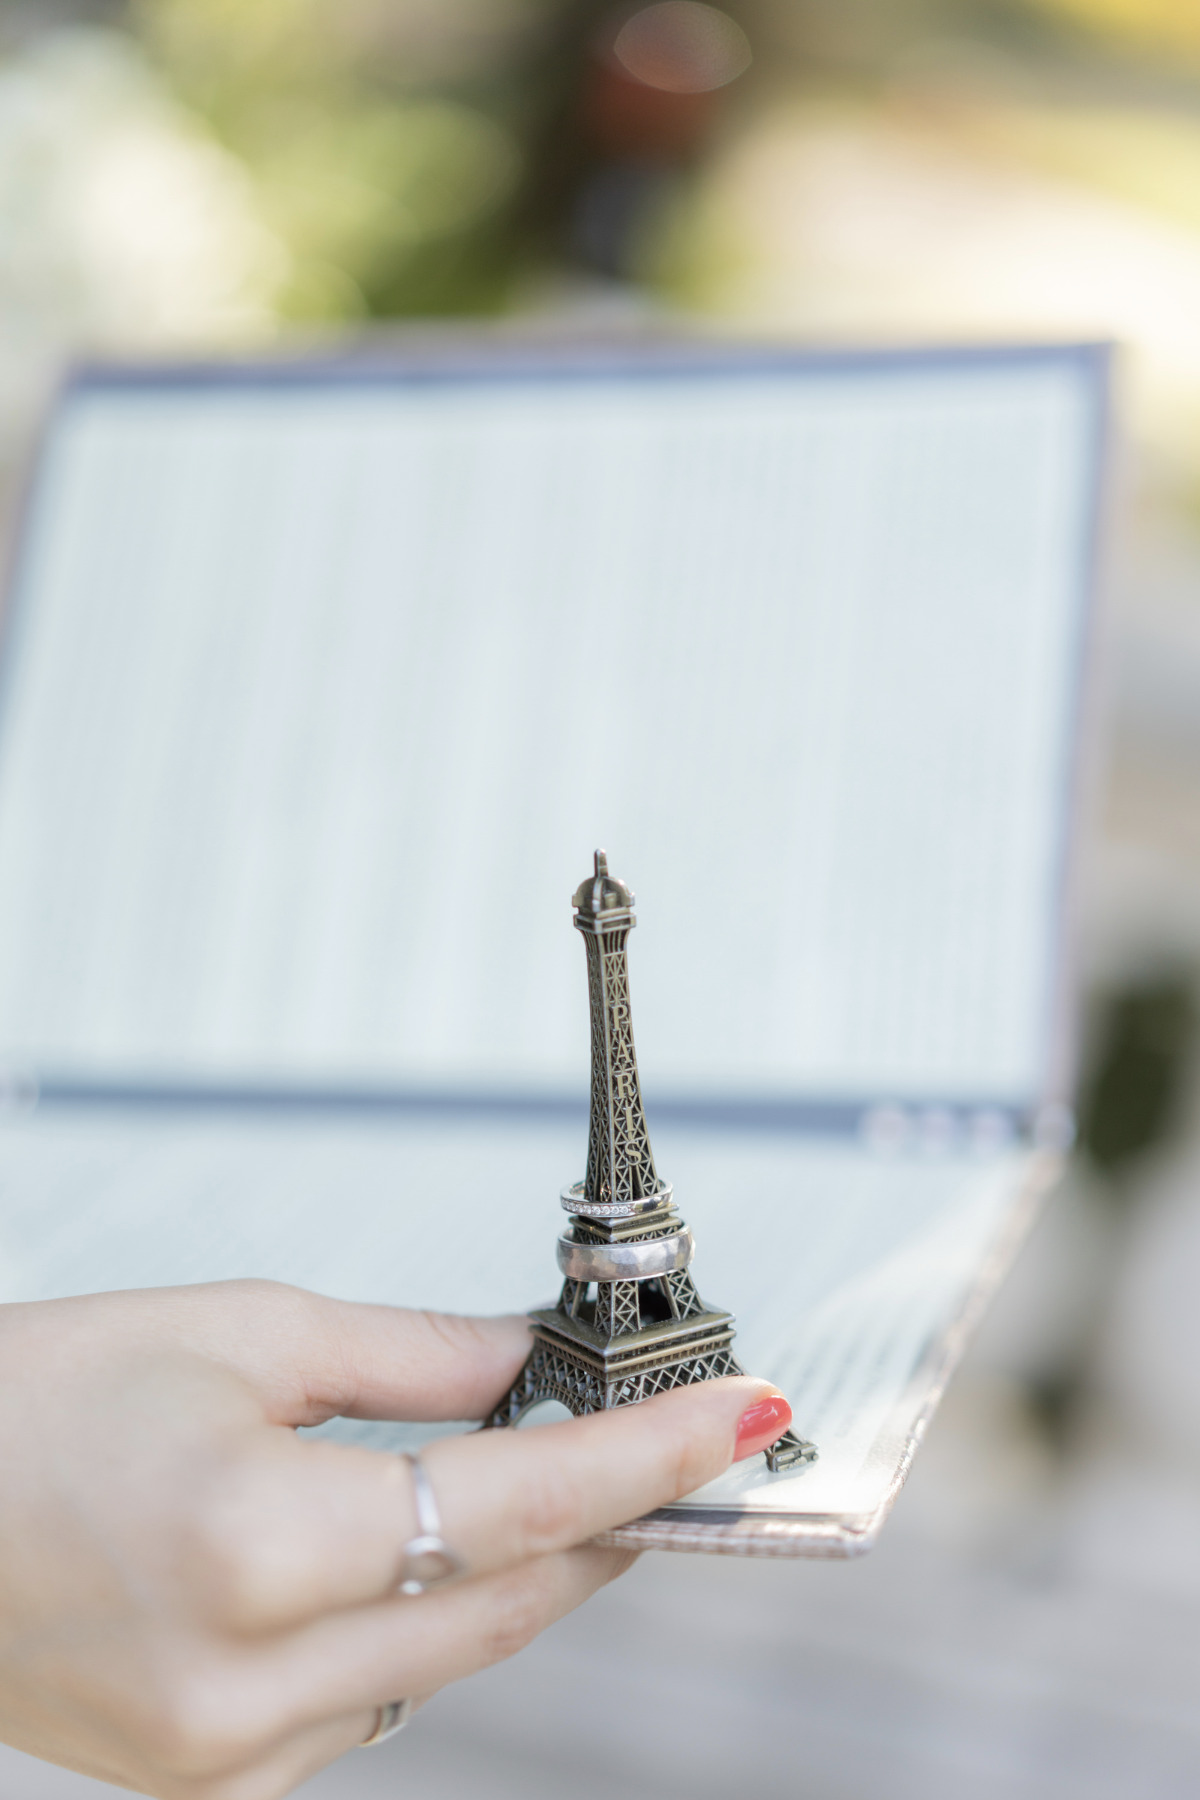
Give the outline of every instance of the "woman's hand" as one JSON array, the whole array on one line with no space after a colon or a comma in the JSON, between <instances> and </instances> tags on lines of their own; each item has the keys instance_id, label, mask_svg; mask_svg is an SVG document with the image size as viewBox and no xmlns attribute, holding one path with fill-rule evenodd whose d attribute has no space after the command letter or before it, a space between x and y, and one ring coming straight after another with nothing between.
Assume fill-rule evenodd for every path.
<instances>
[{"instance_id":1,"label":"woman's hand","mask_svg":"<svg viewBox=\"0 0 1200 1800\"><path fill-rule=\"evenodd\" d=\"M503 1396L529 1350L525 1320L461 1318L342 1303L268 1283L244 1282L107 1295L0 1308L0 1738L35 1755L168 1800L273 1800L369 1734L382 1704L419 1696L514 1652L628 1566L632 1556L586 1543L597 1533L689 1492L778 1437L789 1421L769 1384L744 1377L690 1386L615 1412L527 1432L496 1431L437 1440L421 1455L441 1511L444 1537L466 1566L461 1579L416 1598L396 1595L406 1542L419 1532L409 1465L399 1457L294 1435L334 1415L413 1420L480 1418Z\"/></svg>"}]
</instances>

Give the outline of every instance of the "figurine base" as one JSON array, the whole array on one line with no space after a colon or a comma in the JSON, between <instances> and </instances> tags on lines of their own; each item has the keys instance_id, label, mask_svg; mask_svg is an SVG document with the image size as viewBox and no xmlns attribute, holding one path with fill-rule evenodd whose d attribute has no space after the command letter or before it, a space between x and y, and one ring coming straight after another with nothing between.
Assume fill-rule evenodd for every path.
<instances>
[{"instance_id":1,"label":"figurine base","mask_svg":"<svg viewBox=\"0 0 1200 1800\"><path fill-rule=\"evenodd\" d=\"M731 1314L706 1312L668 1326L655 1325L607 1342L579 1321L568 1321L561 1313L548 1311L531 1315L535 1344L523 1369L507 1395L484 1422L484 1429L515 1425L532 1407L547 1401L557 1401L577 1417L639 1402L661 1392L698 1381L745 1373L729 1348L734 1334ZM772 1473L798 1469L816 1460L817 1448L789 1431L763 1453Z\"/></svg>"},{"instance_id":2,"label":"figurine base","mask_svg":"<svg viewBox=\"0 0 1200 1800\"><path fill-rule=\"evenodd\" d=\"M763 1453L769 1469L772 1473L797 1471L817 1461L818 1451L815 1444L798 1436L789 1430Z\"/></svg>"}]
</instances>

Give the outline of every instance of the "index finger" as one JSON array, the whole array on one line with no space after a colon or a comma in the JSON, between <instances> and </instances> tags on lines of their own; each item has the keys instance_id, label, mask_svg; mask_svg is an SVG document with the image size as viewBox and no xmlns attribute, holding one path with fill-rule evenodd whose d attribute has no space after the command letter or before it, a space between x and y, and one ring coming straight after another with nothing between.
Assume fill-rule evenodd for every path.
<instances>
[{"instance_id":1,"label":"index finger","mask_svg":"<svg viewBox=\"0 0 1200 1800\"><path fill-rule=\"evenodd\" d=\"M583 1542L604 1530L680 1498L721 1473L733 1460L779 1435L788 1421L777 1417L760 1442L738 1444L739 1424L756 1404L778 1392L769 1383L750 1377L731 1377L680 1388L634 1405L534 1430L498 1429L438 1440L422 1450L421 1461L435 1493L444 1539L471 1576L485 1575ZM196 1497L193 1553L181 1560L196 1571L202 1605L235 1629L258 1632L297 1624L322 1613L377 1601L395 1592L404 1571L406 1543L421 1534L410 1467L399 1457L327 1442L301 1442L285 1431L266 1438Z\"/></svg>"},{"instance_id":2,"label":"index finger","mask_svg":"<svg viewBox=\"0 0 1200 1800\"><path fill-rule=\"evenodd\" d=\"M751 1409L779 1392L771 1383L743 1375L693 1384L635 1404L529 1431L503 1429L436 1441L420 1455L436 1495L445 1543L463 1560L470 1575L487 1573L580 1544L599 1533L687 1495L725 1471L738 1454L765 1446L785 1430L788 1413L766 1429L762 1444L738 1445L739 1426Z\"/></svg>"},{"instance_id":3,"label":"index finger","mask_svg":"<svg viewBox=\"0 0 1200 1800\"><path fill-rule=\"evenodd\" d=\"M470 1317L339 1300L281 1283L253 1279L74 1297L40 1305L41 1329L58 1345L69 1337L74 1323L83 1352L90 1355L98 1325L110 1334L160 1355L164 1345L193 1352L230 1370L251 1390L271 1424L313 1426L337 1415L386 1420L470 1420L484 1417L517 1374L530 1348L529 1324L525 1316Z\"/></svg>"}]
</instances>

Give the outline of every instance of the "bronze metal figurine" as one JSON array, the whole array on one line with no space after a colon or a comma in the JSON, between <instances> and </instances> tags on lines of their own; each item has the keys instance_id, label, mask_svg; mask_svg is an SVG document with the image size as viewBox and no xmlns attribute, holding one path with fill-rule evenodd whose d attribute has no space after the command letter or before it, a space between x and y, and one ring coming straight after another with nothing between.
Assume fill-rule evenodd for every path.
<instances>
[{"instance_id":1,"label":"bronze metal figurine","mask_svg":"<svg viewBox=\"0 0 1200 1800\"><path fill-rule=\"evenodd\" d=\"M638 1402L666 1389L743 1371L731 1351L735 1319L701 1301L689 1271L695 1244L674 1203L672 1187L657 1175L643 1108L631 1021L626 944L634 919L634 896L623 882L609 874L605 851L596 851L594 876L580 885L573 898L575 928L583 935L587 955L591 1026L591 1103L586 1178L562 1191L562 1205L572 1217L556 1248L564 1282L556 1308L531 1313L535 1344L517 1383L485 1423L494 1427L515 1423L529 1408L545 1400L559 1401L577 1415ZM789 1431L764 1454L773 1472L814 1461L817 1449Z\"/></svg>"}]
</instances>

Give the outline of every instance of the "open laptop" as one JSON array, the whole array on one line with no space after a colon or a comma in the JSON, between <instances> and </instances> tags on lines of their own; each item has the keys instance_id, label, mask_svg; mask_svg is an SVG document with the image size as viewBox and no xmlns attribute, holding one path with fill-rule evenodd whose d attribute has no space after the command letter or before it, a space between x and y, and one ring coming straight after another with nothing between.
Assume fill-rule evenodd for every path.
<instances>
[{"instance_id":1,"label":"open laptop","mask_svg":"<svg viewBox=\"0 0 1200 1800\"><path fill-rule=\"evenodd\" d=\"M9 1299L249 1274L277 1276L347 1297L491 1312L543 1304L554 1291L560 1191L584 1166L588 1039L585 974L568 904L598 842L638 893L640 926L630 950L635 1028L655 1156L696 1236L699 1291L739 1316L739 1360L784 1387L820 1461L790 1476L753 1463L620 1535L626 1542L753 1553L849 1553L873 1542L965 1335L1054 1168L1071 1074L1067 902L1106 379L1106 352L1092 345L821 356L691 345L615 350L501 348L468 340L386 360L84 371L66 385L44 435L10 583L0 707L0 1048L10 1106L0 1132L0 1294ZM410 1443L420 1430L338 1425L382 1444Z\"/></svg>"}]
</instances>

